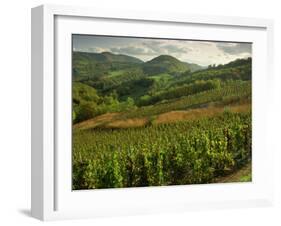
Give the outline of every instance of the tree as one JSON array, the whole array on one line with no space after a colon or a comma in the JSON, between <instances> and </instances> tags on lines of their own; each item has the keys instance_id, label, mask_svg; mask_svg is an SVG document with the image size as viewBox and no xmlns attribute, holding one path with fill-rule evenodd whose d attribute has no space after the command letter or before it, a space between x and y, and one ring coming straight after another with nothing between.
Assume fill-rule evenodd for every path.
<instances>
[{"instance_id":1,"label":"tree","mask_svg":"<svg viewBox=\"0 0 281 226\"><path fill-rule=\"evenodd\" d=\"M78 109L76 113L76 122L80 122L94 117L98 114L98 109L95 103L86 102L86 103L81 104Z\"/></svg>"},{"instance_id":2,"label":"tree","mask_svg":"<svg viewBox=\"0 0 281 226\"><path fill-rule=\"evenodd\" d=\"M129 107L133 107L135 104L133 98L129 97L128 97L126 101L126 105Z\"/></svg>"}]
</instances>

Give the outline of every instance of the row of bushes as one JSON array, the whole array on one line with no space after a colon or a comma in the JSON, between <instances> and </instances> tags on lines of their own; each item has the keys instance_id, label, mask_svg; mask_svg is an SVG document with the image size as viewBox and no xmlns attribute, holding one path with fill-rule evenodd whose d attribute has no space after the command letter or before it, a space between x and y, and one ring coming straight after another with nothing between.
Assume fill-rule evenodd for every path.
<instances>
[{"instance_id":1,"label":"row of bushes","mask_svg":"<svg viewBox=\"0 0 281 226\"><path fill-rule=\"evenodd\" d=\"M138 104L142 106L154 104L163 100L167 100L181 97L195 94L204 91L219 88L220 86L220 80L205 80L207 81L202 80L198 80L193 83L186 85L173 88L167 91L164 91L151 96L147 95L143 96L140 100Z\"/></svg>"},{"instance_id":2,"label":"row of bushes","mask_svg":"<svg viewBox=\"0 0 281 226\"><path fill-rule=\"evenodd\" d=\"M158 128L160 126L151 126L146 128L111 131L92 131L92 135L89 137L81 135L76 136L77 140L82 137L88 141L87 145L83 144L83 141L75 142L73 165L73 189L113 188L120 187L128 187L149 186L211 183L216 177L225 175L246 164L251 158L251 118L250 114L236 114L227 112L222 116L215 119L203 120L192 122L183 122L175 124L168 124Z\"/></svg>"}]
</instances>

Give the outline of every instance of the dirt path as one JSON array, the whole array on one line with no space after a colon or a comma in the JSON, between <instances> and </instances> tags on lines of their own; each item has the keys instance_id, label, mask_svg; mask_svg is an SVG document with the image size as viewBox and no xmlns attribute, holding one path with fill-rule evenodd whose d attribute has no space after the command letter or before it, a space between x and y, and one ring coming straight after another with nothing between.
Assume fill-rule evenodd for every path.
<instances>
[{"instance_id":1,"label":"dirt path","mask_svg":"<svg viewBox=\"0 0 281 226\"><path fill-rule=\"evenodd\" d=\"M74 128L81 129L87 129L99 127L102 128L127 128L140 127L144 126L151 121L148 117L122 119L120 119L120 115L123 113L106 113L106 114L98 116L94 118L74 125ZM193 120L205 117L212 117L216 115L221 114L225 109L224 105L219 107L207 107L203 108L193 109L178 111L172 111L156 115L153 121L154 124L169 123L173 122L182 121ZM235 105L226 107L232 112L247 112L251 110L251 106L248 102L243 104Z\"/></svg>"},{"instance_id":2,"label":"dirt path","mask_svg":"<svg viewBox=\"0 0 281 226\"><path fill-rule=\"evenodd\" d=\"M214 182L216 183L222 183L239 182L251 182L252 180L252 164L251 162L249 163L237 171L227 176L219 178Z\"/></svg>"}]
</instances>

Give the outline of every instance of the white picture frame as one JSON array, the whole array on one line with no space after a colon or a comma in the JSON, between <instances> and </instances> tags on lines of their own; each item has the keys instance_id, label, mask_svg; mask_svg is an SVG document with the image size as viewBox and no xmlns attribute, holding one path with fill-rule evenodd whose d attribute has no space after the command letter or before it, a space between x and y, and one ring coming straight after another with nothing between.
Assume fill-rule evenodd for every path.
<instances>
[{"instance_id":1,"label":"white picture frame","mask_svg":"<svg viewBox=\"0 0 281 226\"><path fill-rule=\"evenodd\" d=\"M273 24L272 20L232 17L188 15L165 13L157 14L145 12L106 10L77 7L49 5L44 5L32 9L32 187L31 213L33 217L43 220L50 220L151 213L170 211L181 211L201 209L220 208L249 207L271 205L273 201L272 152L266 140L266 120L269 115L268 111L270 107L266 99L270 93L272 83L273 53ZM253 182L241 184L240 183L157 187L96 190L73 192L70 185L71 177L71 171L69 167L71 162L71 128L69 111L71 87L71 62L69 58L71 54L71 49L69 45L70 35L77 32L81 34L95 34L149 37L170 37L209 40L248 41L253 42L253 170ZM194 29L193 33L179 33L179 27L186 30ZM137 30L133 27L143 28Z\"/></svg>"}]
</instances>

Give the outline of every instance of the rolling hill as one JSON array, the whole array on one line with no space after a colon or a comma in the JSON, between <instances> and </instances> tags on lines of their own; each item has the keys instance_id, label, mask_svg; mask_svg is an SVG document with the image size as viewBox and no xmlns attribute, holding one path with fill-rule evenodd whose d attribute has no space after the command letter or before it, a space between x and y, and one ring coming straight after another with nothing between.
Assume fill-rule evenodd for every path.
<instances>
[{"instance_id":1,"label":"rolling hill","mask_svg":"<svg viewBox=\"0 0 281 226\"><path fill-rule=\"evenodd\" d=\"M131 68L143 63L144 62L134 57L119 54L115 54L108 52L97 53L81 52L73 52L72 58L73 70L73 77L76 81L88 79L95 79L103 76L107 74L111 71L124 69L125 68Z\"/></svg>"},{"instance_id":2,"label":"rolling hill","mask_svg":"<svg viewBox=\"0 0 281 226\"><path fill-rule=\"evenodd\" d=\"M163 73L167 73L176 76L181 74L179 73L182 73L186 71L191 71L188 65L188 64L185 63L180 61L174 57L167 55L161 55L143 64L143 69L145 73L149 75L153 75Z\"/></svg>"},{"instance_id":3,"label":"rolling hill","mask_svg":"<svg viewBox=\"0 0 281 226\"><path fill-rule=\"evenodd\" d=\"M172 56L166 55L162 55L158 56L147 62L143 62L143 61L137 58L130 56L119 54L114 54L110 52L95 53L85 52L74 52L72 61L73 65L73 77L75 81L87 80L92 79L94 80L105 76L120 75L125 71L126 72L131 69L135 69L137 68L143 71L145 75L152 76L158 74L164 73L169 74L173 76L178 76L185 72L192 72L204 69L202 66L193 63L183 62Z\"/></svg>"},{"instance_id":4,"label":"rolling hill","mask_svg":"<svg viewBox=\"0 0 281 226\"><path fill-rule=\"evenodd\" d=\"M87 93L89 89L93 88L96 94L100 97L113 95L116 101L122 102L126 101L128 97L132 98L135 103L138 107L145 106L181 97L221 87L226 81L237 80L247 81L251 79L251 58L245 59L238 59L227 64L214 67L204 68L196 64L192 64L183 62L172 56L168 55L161 55L149 61L144 62L134 57L123 55L114 54L109 52L97 53L73 52L73 81L79 84L74 83L74 92L78 86L80 90L83 84L88 85L82 88Z\"/></svg>"},{"instance_id":5,"label":"rolling hill","mask_svg":"<svg viewBox=\"0 0 281 226\"><path fill-rule=\"evenodd\" d=\"M73 54L74 60L75 63L75 60L85 60L97 62L102 63L110 63L114 62L125 63L144 63L140 59L133 57L125 55L119 54L114 54L110 52L95 53L89 52L75 52L74 50Z\"/></svg>"}]
</instances>

